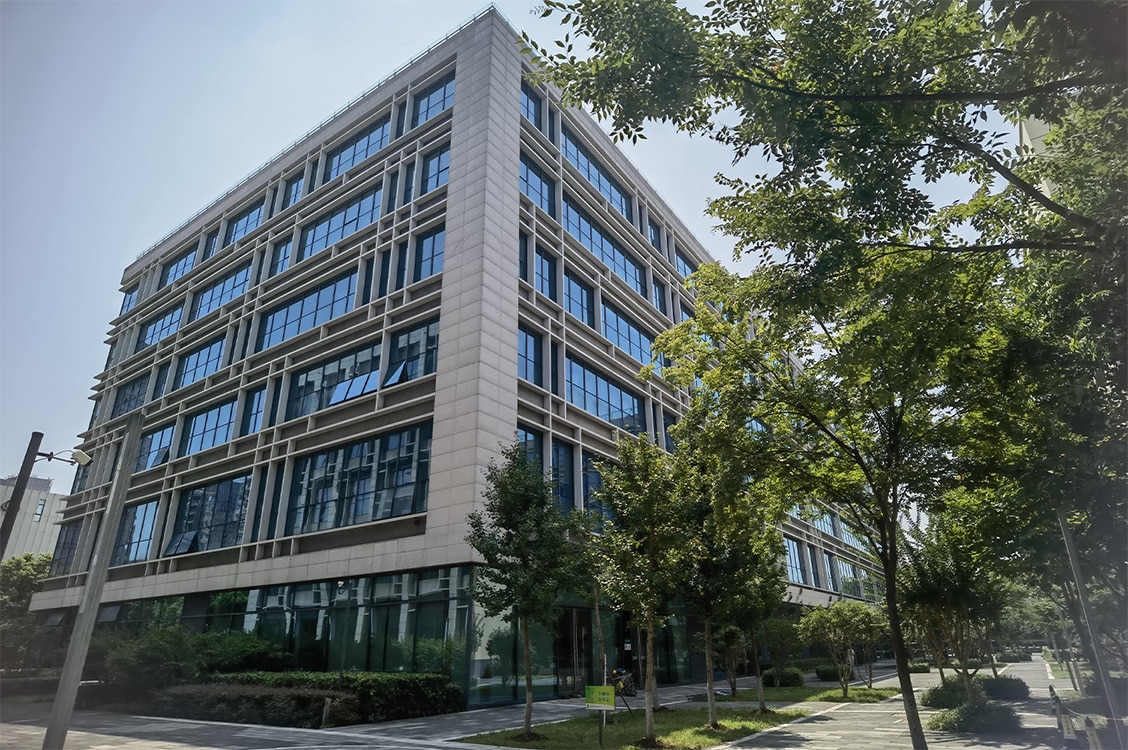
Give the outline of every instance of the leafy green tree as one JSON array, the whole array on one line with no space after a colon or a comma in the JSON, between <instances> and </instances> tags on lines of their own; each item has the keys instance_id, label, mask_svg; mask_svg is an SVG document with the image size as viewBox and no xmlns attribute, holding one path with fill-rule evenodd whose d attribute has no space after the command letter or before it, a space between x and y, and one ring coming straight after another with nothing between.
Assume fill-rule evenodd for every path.
<instances>
[{"instance_id":1,"label":"leafy green tree","mask_svg":"<svg viewBox=\"0 0 1128 750\"><path fill-rule=\"evenodd\" d=\"M850 680L853 676L854 662L854 646L865 639L872 608L860 602L843 600L824 608L820 607L807 610L801 617L798 626L798 633L803 640L812 644L821 644L827 647L837 667L843 697L847 697Z\"/></svg>"},{"instance_id":2,"label":"leafy green tree","mask_svg":"<svg viewBox=\"0 0 1128 750\"><path fill-rule=\"evenodd\" d=\"M886 641L889 633L888 618L882 610L875 607L868 607L866 612L861 616L861 622L859 644L862 650L867 669L866 673L867 687L873 688L873 667L877 645Z\"/></svg>"},{"instance_id":3,"label":"leafy green tree","mask_svg":"<svg viewBox=\"0 0 1128 750\"><path fill-rule=\"evenodd\" d=\"M602 486L597 493L598 502L608 513L597 539L598 573L602 589L617 607L628 610L641 622L646 633L645 656L645 744L652 747L657 745L654 721L654 707L657 702L653 640L662 621L661 609L684 585L693 532L688 521L690 516L680 494L672 457L645 437L624 436L618 441L618 465L606 463L600 467Z\"/></svg>"},{"instance_id":4,"label":"leafy green tree","mask_svg":"<svg viewBox=\"0 0 1128 750\"><path fill-rule=\"evenodd\" d=\"M475 598L489 616L501 615L521 631L525 670L525 705L523 738L532 738L532 705L533 701L531 625L535 623L550 628L554 626L560 610L560 594L576 583L575 578L580 565L578 548L568 536L579 531L579 521L574 513L565 514L556 502L551 484L539 467L531 462L522 446L515 444L502 451L501 462L491 461L485 472L486 484L484 509L469 514L466 541L484 559L484 565L477 568L473 586Z\"/></svg>"},{"instance_id":5,"label":"leafy green tree","mask_svg":"<svg viewBox=\"0 0 1128 750\"><path fill-rule=\"evenodd\" d=\"M0 565L0 652L3 664L9 669L22 668L27 661L37 639L37 630L35 618L28 610L32 596L38 588L38 582L48 575L52 555L48 554L35 555L29 553L4 560Z\"/></svg>"},{"instance_id":6,"label":"leafy green tree","mask_svg":"<svg viewBox=\"0 0 1128 750\"><path fill-rule=\"evenodd\" d=\"M777 674L781 674L786 668L792 655L802 643L798 631L796 622L790 619L776 617L764 620L760 625L760 641L769 652L772 665Z\"/></svg>"},{"instance_id":7,"label":"leafy green tree","mask_svg":"<svg viewBox=\"0 0 1128 750\"><path fill-rule=\"evenodd\" d=\"M714 630L712 640L714 659L720 663L730 689L730 694L735 695L737 691L737 680L741 665L746 661L750 642L746 630L736 625L722 625Z\"/></svg>"}]
</instances>

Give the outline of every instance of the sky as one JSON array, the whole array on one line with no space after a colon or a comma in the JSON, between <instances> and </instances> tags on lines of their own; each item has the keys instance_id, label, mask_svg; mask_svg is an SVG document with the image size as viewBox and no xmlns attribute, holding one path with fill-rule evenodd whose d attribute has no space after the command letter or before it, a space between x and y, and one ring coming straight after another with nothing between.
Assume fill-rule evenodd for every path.
<instances>
[{"instance_id":1,"label":"sky","mask_svg":"<svg viewBox=\"0 0 1128 750\"><path fill-rule=\"evenodd\" d=\"M109 322L120 309L122 272L138 255L330 115L487 7L483 0L225 0L102 1L0 0L0 477L16 474L33 430L45 433L41 450L58 452L76 446L92 412L91 389L106 360ZM732 241L712 232L713 221L703 213L707 200L722 193L712 178L718 172L753 175L753 166L732 167L730 151L712 142L654 125L637 145L625 144L623 150L697 237L721 261L731 260ZM540 19L534 0L499 0L495 4L513 26L545 45L563 34L555 18ZM68 492L74 468L56 461L38 463L34 475L54 478L56 492Z\"/></svg>"}]
</instances>

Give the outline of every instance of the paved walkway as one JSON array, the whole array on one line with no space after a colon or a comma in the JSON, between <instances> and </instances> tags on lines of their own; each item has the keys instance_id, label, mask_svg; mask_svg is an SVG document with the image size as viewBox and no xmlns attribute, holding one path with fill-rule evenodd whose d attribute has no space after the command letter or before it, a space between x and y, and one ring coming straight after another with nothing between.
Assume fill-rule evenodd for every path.
<instances>
[{"instance_id":1,"label":"paved walkway","mask_svg":"<svg viewBox=\"0 0 1128 750\"><path fill-rule=\"evenodd\" d=\"M291 748L347 749L361 747L382 750L469 750L485 747L456 741L460 737L519 728L523 720L523 705L478 710L441 716L322 730L313 730L206 722L83 711L74 714L66 750L269 750ZM903 750L911 746L900 697L878 704L839 704L833 703L771 704L773 708L791 707L812 713L807 717L723 746L719 748L795 748L799 750ZM1013 737L956 735L927 732L930 747L950 750L1050 750L1062 746L1049 707L1048 687L1051 683L1045 665L1037 655L1034 662L1009 665L1005 672L1023 678L1031 688L1031 700L1017 705L1025 729ZM41 746L49 704L5 704L0 715L0 749L32 750ZM586 714L581 698L538 702L534 708L534 720L538 725ZM672 708L703 705L690 699L703 693L703 685L681 685L660 689L661 703ZM940 682L938 673L912 675L915 692ZM897 686L896 676L888 674L874 680L878 686ZM921 708L922 719L926 724L932 710ZM1067 681L1057 681L1056 688L1068 689Z\"/></svg>"}]
</instances>

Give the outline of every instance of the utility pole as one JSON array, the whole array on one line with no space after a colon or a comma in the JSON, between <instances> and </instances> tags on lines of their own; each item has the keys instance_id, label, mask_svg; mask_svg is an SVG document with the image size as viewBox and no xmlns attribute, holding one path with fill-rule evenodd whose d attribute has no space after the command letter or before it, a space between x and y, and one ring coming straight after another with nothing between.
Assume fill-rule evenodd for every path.
<instances>
[{"instance_id":1,"label":"utility pole","mask_svg":"<svg viewBox=\"0 0 1128 750\"><path fill-rule=\"evenodd\" d=\"M3 559L25 491L44 436L42 432L32 432L31 437L13 489L11 497L3 506L4 514L0 527L0 559Z\"/></svg>"}]
</instances>

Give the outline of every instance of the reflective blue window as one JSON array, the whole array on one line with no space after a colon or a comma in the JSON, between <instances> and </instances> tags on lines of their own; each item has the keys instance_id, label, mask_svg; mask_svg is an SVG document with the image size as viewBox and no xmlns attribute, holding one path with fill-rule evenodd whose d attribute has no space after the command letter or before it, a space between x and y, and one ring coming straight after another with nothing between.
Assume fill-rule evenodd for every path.
<instances>
[{"instance_id":1,"label":"reflective blue window","mask_svg":"<svg viewBox=\"0 0 1128 750\"><path fill-rule=\"evenodd\" d=\"M630 198L602 165L582 146L565 126L562 130L561 150L566 159L574 165L589 182L609 201L613 208L629 221L633 221Z\"/></svg>"},{"instance_id":2,"label":"reflective blue window","mask_svg":"<svg viewBox=\"0 0 1128 750\"><path fill-rule=\"evenodd\" d=\"M595 324L594 315L594 294L591 287L569 272L565 272L564 277L565 309L592 328Z\"/></svg>"},{"instance_id":3,"label":"reflective blue window","mask_svg":"<svg viewBox=\"0 0 1128 750\"><path fill-rule=\"evenodd\" d=\"M843 523L841 526L841 538L849 545L863 551L868 550L868 544L865 542Z\"/></svg>"},{"instance_id":4,"label":"reflective blue window","mask_svg":"<svg viewBox=\"0 0 1128 750\"><path fill-rule=\"evenodd\" d=\"M147 347L156 343L177 331L180 325L183 307L179 306L172 310L143 324L141 330L135 350L135 354Z\"/></svg>"},{"instance_id":5,"label":"reflective blue window","mask_svg":"<svg viewBox=\"0 0 1128 750\"><path fill-rule=\"evenodd\" d=\"M266 386L246 392L244 399L244 410L240 434L243 436L255 433L262 429L265 412L266 396Z\"/></svg>"},{"instance_id":6,"label":"reflective blue window","mask_svg":"<svg viewBox=\"0 0 1128 750\"><path fill-rule=\"evenodd\" d=\"M223 480L184 491L181 496L172 538L164 555L174 555L233 546L241 542L250 492L251 474Z\"/></svg>"},{"instance_id":7,"label":"reflective blue window","mask_svg":"<svg viewBox=\"0 0 1128 750\"><path fill-rule=\"evenodd\" d=\"M205 240L204 244L202 260L206 260L214 256L215 253L218 248L218 242L219 230L215 229L208 234Z\"/></svg>"},{"instance_id":8,"label":"reflective blue window","mask_svg":"<svg viewBox=\"0 0 1128 750\"><path fill-rule=\"evenodd\" d=\"M678 322L683 322L693 317L693 310L684 306L680 306L680 321Z\"/></svg>"},{"instance_id":9,"label":"reflective blue window","mask_svg":"<svg viewBox=\"0 0 1128 750\"><path fill-rule=\"evenodd\" d=\"M405 169L404 174L404 188L402 205L406 205L412 201L414 197L415 171L415 164L410 162Z\"/></svg>"},{"instance_id":10,"label":"reflective blue window","mask_svg":"<svg viewBox=\"0 0 1128 750\"><path fill-rule=\"evenodd\" d=\"M135 287L124 292L121 308L118 315L124 314L132 310L136 303L139 288Z\"/></svg>"},{"instance_id":11,"label":"reflective blue window","mask_svg":"<svg viewBox=\"0 0 1128 750\"><path fill-rule=\"evenodd\" d=\"M363 161L387 145L389 141L390 131L390 116L385 116L351 140L328 154L324 175L324 180L330 180L354 165Z\"/></svg>"},{"instance_id":12,"label":"reflective blue window","mask_svg":"<svg viewBox=\"0 0 1128 750\"><path fill-rule=\"evenodd\" d=\"M149 374L146 373L119 386L116 393L113 407L109 418L115 418L129 412L145 403L148 394Z\"/></svg>"},{"instance_id":13,"label":"reflective blue window","mask_svg":"<svg viewBox=\"0 0 1128 750\"><path fill-rule=\"evenodd\" d=\"M533 90L528 84L522 81L521 88L521 109L522 115L534 125L538 130L542 128L542 100Z\"/></svg>"},{"instance_id":14,"label":"reflective blue window","mask_svg":"<svg viewBox=\"0 0 1128 750\"><path fill-rule=\"evenodd\" d=\"M615 307L607 303L603 303L602 310L603 335L619 348L644 364L651 364L652 338L643 332L639 325Z\"/></svg>"},{"instance_id":15,"label":"reflective blue window","mask_svg":"<svg viewBox=\"0 0 1128 750\"><path fill-rule=\"evenodd\" d=\"M184 456L228 442L233 435L236 401L232 400L207 410L191 415L186 419L180 443L180 456Z\"/></svg>"},{"instance_id":16,"label":"reflective blue window","mask_svg":"<svg viewBox=\"0 0 1128 750\"><path fill-rule=\"evenodd\" d=\"M652 220L648 220L648 238L650 243L661 255L662 251L661 232L660 226Z\"/></svg>"},{"instance_id":17,"label":"reflective blue window","mask_svg":"<svg viewBox=\"0 0 1128 750\"><path fill-rule=\"evenodd\" d=\"M677 422L676 417L668 412L663 412L663 427L664 443L667 451L674 452L675 448L675 442L671 434L670 430Z\"/></svg>"},{"instance_id":18,"label":"reflective blue window","mask_svg":"<svg viewBox=\"0 0 1128 750\"><path fill-rule=\"evenodd\" d=\"M655 281L652 284L652 301L656 309L665 314L667 313L666 298L666 288L661 282Z\"/></svg>"},{"instance_id":19,"label":"reflective blue window","mask_svg":"<svg viewBox=\"0 0 1128 750\"><path fill-rule=\"evenodd\" d=\"M819 549L813 546L808 545L808 559L810 563L809 570L811 581L811 585L816 588L821 588L820 570L821 562L820 557L821 557Z\"/></svg>"},{"instance_id":20,"label":"reflective blue window","mask_svg":"<svg viewBox=\"0 0 1128 750\"><path fill-rule=\"evenodd\" d=\"M543 433L539 431L526 428L519 425L517 431L517 444L523 447L527 459L535 465L539 470L543 465Z\"/></svg>"},{"instance_id":21,"label":"reflective blue window","mask_svg":"<svg viewBox=\"0 0 1128 750\"><path fill-rule=\"evenodd\" d=\"M146 470L167 462L170 457L174 426L171 424L164 427L142 434L139 445L138 455L135 462L134 473Z\"/></svg>"},{"instance_id":22,"label":"reflective blue window","mask_svg":"<svg viewBox=\"0 0 1128 750\"><path fill-rule=\"evenodd\" d=\"M420 194L424 194L438 187L447 184L450 164L450 145L446 144L440 148L424 156L422 162L422 170Z\"/></svg>"},{"instance_id":23,"label":"reflective blue window","mask_svg":"<svg viewBox=\"0 0 1128 750\"><path fill-rule=\"evenodd\" d=\"M443 267L443 262L445 238L445 226L439 226L416 238L413 282L418 281L441 272Z\"/></svg>"},{"instance_id":24,"label":"reflective blue window","mask_svg":"<svg viewBox=\"0 0 1128 750\"><path fill-rule=\"evenodd\" d=\"M840 591L838 572L835 558L830 552L823 550L824 570L824 579L826 583L826 587L831 590L836 592Z\"/></svg>"},{"instance_id":25,"label":"reflective blue window","mask_svg":"<svg viewBox=\"0 0 1128 750\"><path fill-rule=\"evenodd\" d=\"M50 567L49 576L53 577L75 572L78 544L82 528L82 519L69 522L59 525L58 536Z\"/></svg>"},{"instance_id":26,"label":"reflective blue window","mask_svg":"<svg viewBox=\"0 0 1128 750\"><path fill-rule=\"evenodd\" d=\"M602 488L602 478L599 472L599 466L604 459L586 451L582 451L581 459L583 506L585 511L596 513L602 518L605 514L596 497L596 493Z\"/></svg>"},{"instance_id":27,"label":"reflective blue window","mask_svg":"<svg viewBox=\"0 0 1128 750\"><path fill-rule=\"evenodd\" d=\"M621 386L618 382L569 355L566 359L566 397L568 402L624 430L637 434L646 430L645 415L642 398Z\"/></svg>"},{"instance_id":28,"label":"reflective blue window","mask_svg":"<svg viewBox=\"0 0 1128 750\"><path fill-rule=\"evenodd\" d=\"M174 389L179 388L201 379L217 371L221 365L224 342L224 338L219 338L181 357L178 365L176 378L174 382Z\"/></svg>"},{"instance_id":29,"label":"reflective blue window","mask_svg":"<svg viewBox=\"0 0 1128 750\"><path fill-rule=\"evenodd\" d=\"M815 527L831 536L838 536L835 525L833 515L825 512L812 521Z\"/></svg>"},{"instance_id":30,"label":"reflective blue window","mask_svg":"<svg viewBox=\"0 0 1128 750\"><path fill-rule=\"evenodd\" d=\"M251 265L248 263L220 281L195 295L191 312L190 320L195 320L216 309L246 292L250 276Z\"/></svg>"},{"instance_id":31,"label":"reflective blue window","mask_svg":"<svg viewBox=\"0 0 1128 750\"><path fill-rule=\"evenodd\" d=\"M645 278L642 267L613 241L584 211L576 206L570 197L565 194L564 201L563 222L566 230L570 233L598 258L611 268L613 272L645 298L646 293Z\"/></svg>"},{"instance_id":32,"label":"reflective blue window","mask_svg":"<svg viewBox=\"0 0 1128 750\"><path fill-rule=\"evenodd\" d=\"M224 243L225 247L240 239L260 225L263 214L263 202L249 207L231 219L227 226Z\"/></svg>"},{"instance_id":33,"label":"reflective blue window","mask_svg":"<svg viewBox=\"0 0 1128 750\"><path fill-rule=\"evenodd\" d=\"M256 351L261 351L294 336L318 326L351 309L353 296L356 286L357 275L355 272L324 285L300 298L279 307L263 316Z\"/></svg>"},{"instance_id":34,"label":"reflective blue window","mask_svg":"<svg viewBox=\"0 0 1128 750\"><path fill-rule=\"evenodd\" d=\"M527 329L523 326L518 327L518 377L539 386L543 386L543 373L541 336Z\"/></svg>"},{"instance_id":35,"label":"reflective blue window","mask_svg":"<svg viewBox=\"0 0 1128 750\"><path fill-rule=\"evenodd\" d=\"M679 251L675 251L675 263L678 273L684 278L688 278L697 268Z\"/></svg>"},{"instance_id":36,"label":"reflective blue window","mask_svg":"<svg viewBox=\"0 0 1128 750\"><path fill-rule=\"evenodd\" d=\"M555 217L555 182L546 176L547 175L522 152L520 159L519 181L522 192L550 216Z\"/></svg>"},{"instance_id":37,"label":"reflective blue window","mask_svg":"<svg viewBox=\"0 0 1128 750\"><path fill-rule=\"evenodd\" d=\"M292 239L287 239L277 243L273 247L269 276L277 275L289 267L291 257Z\"/></svg>"},{"instance_id":38,"label":"reflective blue window","mask_svg":"<svg viewBox=\"0 0 1128 750\"><path fill-rule=\"evenodd\" d=\"M299 201L302 196L304 181L304 174L299 174L286 181L283 191L281 208L285 209Z\"/></svg>"},{"instance_id":39,"label":"reflective blue window","mask_svg":"<svg viewBox=\"0 0 1128 750\"><path fill-rule=\"evenodd\" d=\"M556 258L541 248L537 246L535 267L536 273L535 282L537 290L554 301L557 301L556 266Z\"/></svg>"},{"instance_id":40,"label":"reflective blue window","mask_svg":"<svg viewBox=\"0 0 1128 750\"><path fill-rule=\"evenodd\" d=\"M411 126L413 128L425 122L451 106L453 102L455 79L452 71L443 78L417 95L414 102Z\"/></svg>"},{"instance_id":41,"label":"reflective blue window","mask_svg":"<svg viewBox=\"0 0 1128 750\"><path fill-rule=\"evenodd\" d=\"M439 324L437 320L433 320L393 335L387 352L388 360L383 386L396 385L436 371Z\"/></svg>"},{"instance_id":42,"label":"reflective blue window","mask_svg":"<svg viewBox=\"0 0 1128 750\"><path fill-rule=\"evenodd\" d=\"M426 511L427 503L432 426L429 422L299 458L295 461L285 534L301 534Z\"/></svg>"},{"instance_id":43,"label":"reflective blue window","mask_svg":"<svg viewBox=\"0 0 1128 750\"><path fill-rule=\"evenodd\" d=\"M292 377L286 408L286 420L307 415L324 408L377 390L379 385L381 350L381 342L375 342L297 373Z\"/></svg>"},{"instance_id":44,"label":"reflective blue window","mask_svg":"<svg viewBox=\"0 0 1128 750\"><path fill-rule=\"evenodd\" d=\"M158 505L157 499L148 502L131 505L123 509L122 516L111 557L110 565L118 565L143 561L148 558L153 536Z\"/></svg>"},{"instance_id":45,"label":"reflective blue window","mask_svg":"<svg viewBox=\"0 0 1128 750\"><path fill-rule=\"evenodd\" d=\"M170 367L169 363L165 361L158 369L154 384L152 399L160 398L164 395L167 383Z\"/></svg>"},{"instance_id":46,"label":"reflective blue window","mask_svg":"<svg viewBox=\"0 0 1128 750\"><path fill-rule=\"evenodd\" d=\"M784 539L786 551L787 563L787 572L788 580L797 584L806 584L806 583L798 541L785 536Z\"/></svg>"},{"instance_id":47,"label":"reflective blue window","mask_svg":"<svg viewBox=\"0 0 1128 750\"><path fill-rule=\"evenodd\" d=\"M196 254L196 247L194 243L193 246L180 254L166 264L163 269L159 287L162 288L172 283L186 274L193 268Z\"/></svg>"},{"instance_id":48,"label":"reflective blue window","mask_svg":"<svg viewBox=\"0 0 1128 750\"><path fill-rule=\"evenodd\" d=\"M574 476L574 446L554 439L552 446L552 469L555 495L561 512L566 513L574 509L575 505L574 493L575 489Z\"/></svg>"},{"instance_id":49,"label":"reflective blue window","mask_svg":"<svg viewBox=\"0 0 1128 750\"><path fill-rule=\"evenodd\" d=\"M302 230L297 261L301 261L369 225L379 218L382 196L382 187L375 187L355 198L329 215L306 225Z\"/></svg>"}]
</instances>

